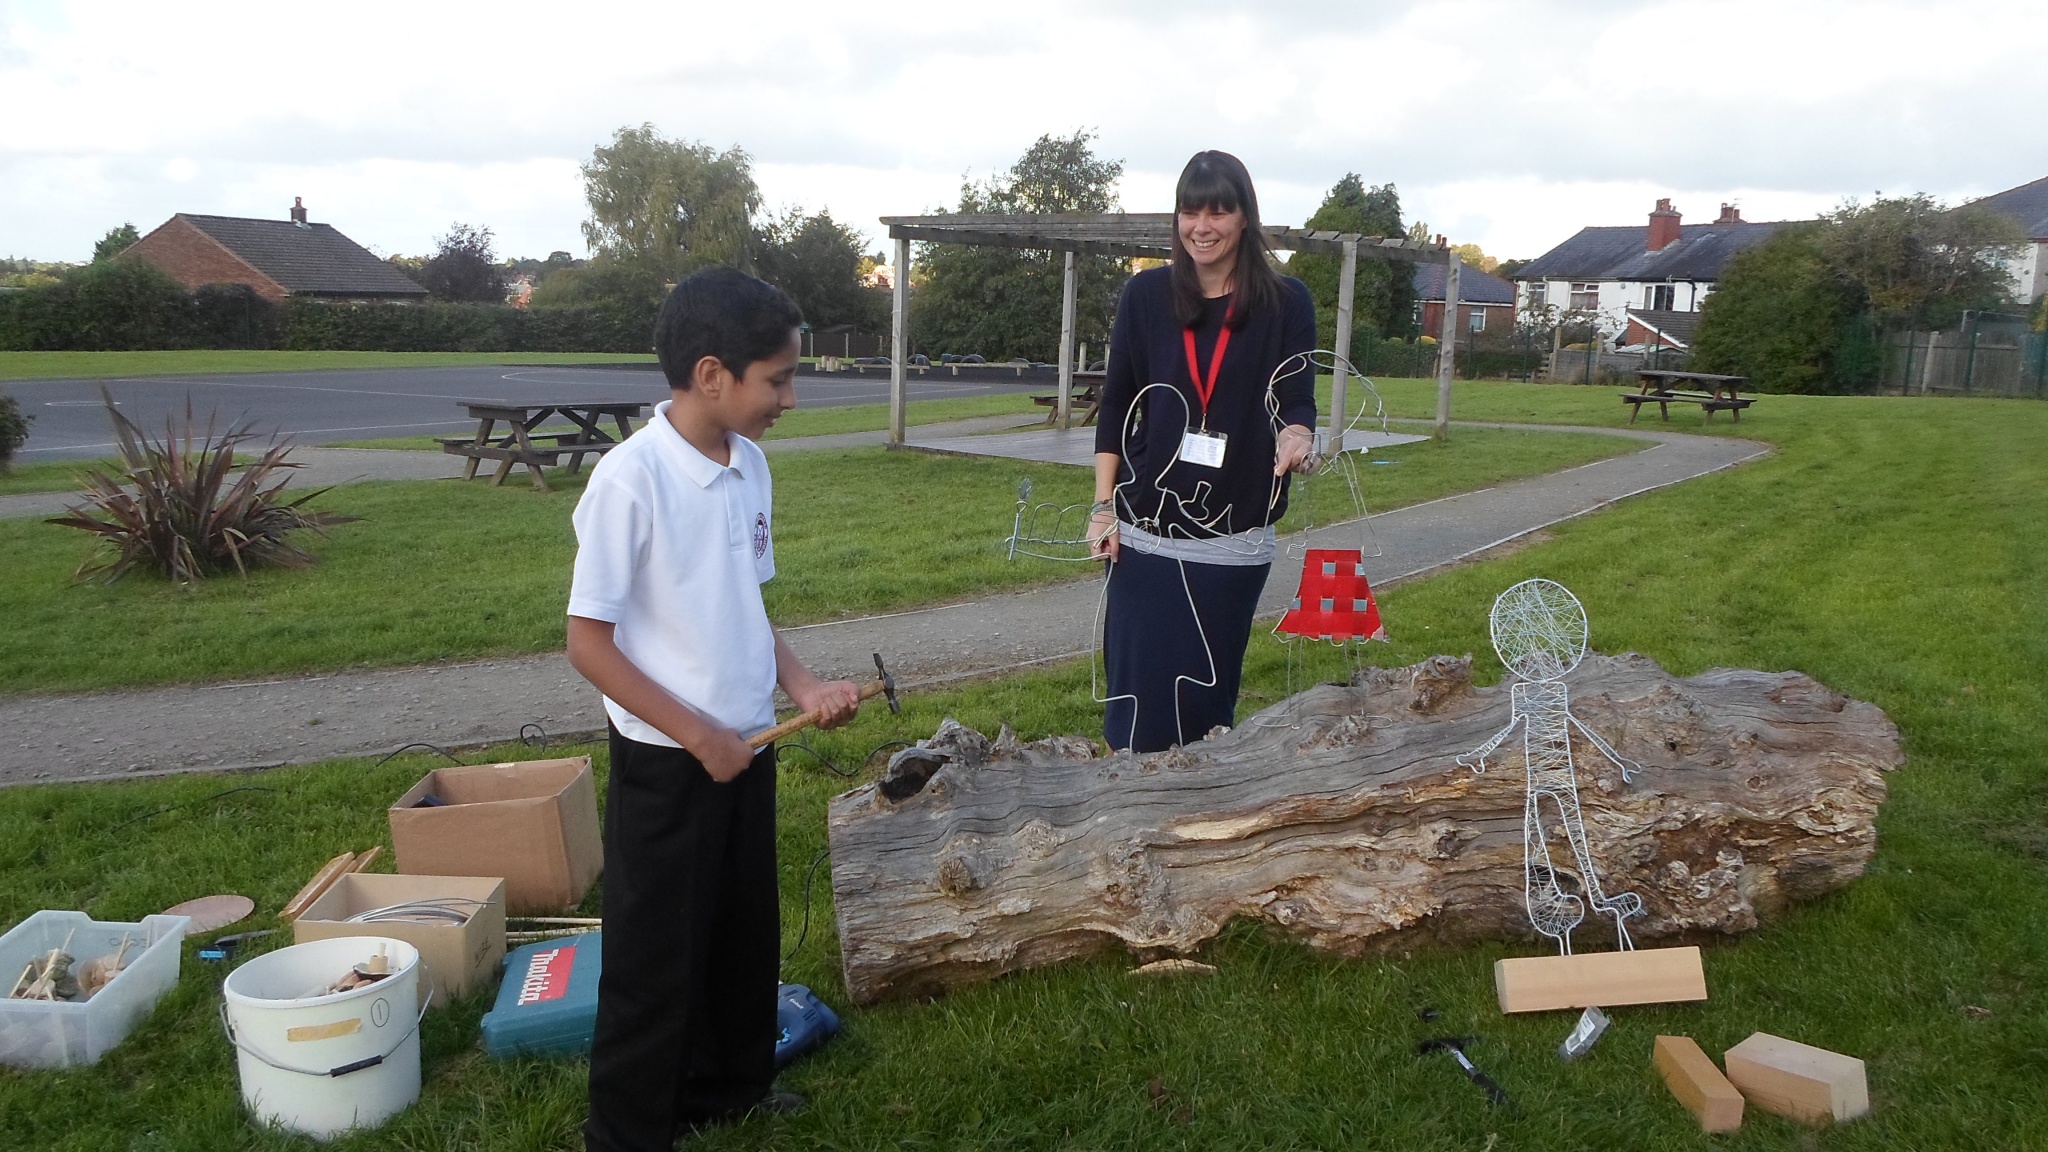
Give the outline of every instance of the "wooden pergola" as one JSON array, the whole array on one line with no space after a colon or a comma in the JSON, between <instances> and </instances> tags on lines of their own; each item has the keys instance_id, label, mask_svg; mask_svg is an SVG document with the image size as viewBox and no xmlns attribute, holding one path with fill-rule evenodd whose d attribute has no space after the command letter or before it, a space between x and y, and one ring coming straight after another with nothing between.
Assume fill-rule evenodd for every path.
<instances>
[{"instance_id":1,"label":"wooden pergola","mask_svg":"<svg viewBox=\"0 0 2048 1152\"><path fill-rule=\"evenodd\" d=\"M1031 214L959 213L881 218L896 246L893 295L890 444L901 445L905 438L905 381L907 358L907 308L911 241L1059 251L1065 255L1056 421L1061 430L1071 427L1076 303L1075 254L1080 253L1122 257L1171 258L1174 213L1087 213ZM1440 243L1268 225L1263 229L1269 248L1334 255L1341 259L1335 350L1340 358L1349 359L1357 259L1361 257L1415 263L1447 263L1447 300L1457 299L1459 261L1454 253ZM1439 361L1439 425L1447 421L1449 376L1451 372L1457 308L1447 307ZM1333 375L1332 414L1346 412L1346 372L1341 359ZM1333 417L1328 451L1341 451L1342 418Z\"/></svg>"}]
</instances>

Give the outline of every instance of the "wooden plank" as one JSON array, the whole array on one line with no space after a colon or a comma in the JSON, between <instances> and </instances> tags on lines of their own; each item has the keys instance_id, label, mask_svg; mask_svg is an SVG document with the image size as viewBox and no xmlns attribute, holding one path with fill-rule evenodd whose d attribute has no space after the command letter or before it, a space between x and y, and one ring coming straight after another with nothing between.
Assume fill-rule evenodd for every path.
<instances>
[{"instance_id":1,"label":"wooden plank","mask_svg":"<svg viewBox=\"0 0 2048 1152\"><path fill-rule=\"evenodd\" d=\"M288 921L294 919L331 886L338 877L347 871L354 858L354 852L344 852L327 862L315 875L281 910L280 917Z\"/></svg>"},{"instance_id":2,"label":"wooden plank","mask_svg":"<svg viewBox=\"0 0 2048 1152\"><path fill-rule=\"evenodd\" d=\"M1858 1059L1758 1031L1724 1054L1728 1079L1752 1104L1803 1123L1822 1124L1853 1119L1869 1112L1865 1065Z\"/></svg>"},{"instance_id":3,"label":"wooden plank","mask_svg":"<svg viewBox=\"0 0 2048 1152\"><path fill-rule=\"evenodd\" d=\"M1503 1013L1707 1000L1708 996L1699 947L1680 947L1542 957L1509 958L1495 964L1497 999Z\"/></svg>"},{"instance_id":4,"label":"wooden plank","mask_svg":"<svg viewBox=\"0 0 2048 1152\"><path fill-rule=\"evenodd\" d=\"M1711 1133L1734 1131L1741 1126L1745 1099L1691 1037L1660 1035L1654 1040L1653 1061L1673 1095L1696 1117L1703 1131Z\"/></svg>"}]
</instances>

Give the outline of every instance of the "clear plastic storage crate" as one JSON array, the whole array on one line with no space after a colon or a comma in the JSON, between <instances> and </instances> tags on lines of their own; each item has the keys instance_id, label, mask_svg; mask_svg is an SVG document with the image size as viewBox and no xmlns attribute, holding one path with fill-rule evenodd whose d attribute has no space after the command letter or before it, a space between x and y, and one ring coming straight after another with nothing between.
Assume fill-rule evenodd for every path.
<instances>
[{"instance_id":1,"label":"clear plastic storage crate","mask_svg":"<svg viewBox=\"0 0 2048 1152\"><path fill-rule=\"evenodd\" d=\"M0 938L0 979L11 989L29 963L54 948L65 948L79 963L118 950L125 933L131 942L126 968L87 1002L0 999L0 1063L25 1068L52 1068L94 1063L109 1049L118 1044L178 980L183 940L191 920L185 916L149 915L138 923L96 922L82 912L46 910L35 913Z\"/></svg>"}]
</instances>

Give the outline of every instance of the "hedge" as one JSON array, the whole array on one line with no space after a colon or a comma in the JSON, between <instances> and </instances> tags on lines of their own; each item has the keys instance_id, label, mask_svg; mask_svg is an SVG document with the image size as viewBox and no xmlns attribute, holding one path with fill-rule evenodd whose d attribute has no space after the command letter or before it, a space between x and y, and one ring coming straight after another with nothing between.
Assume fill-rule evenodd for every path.
<instances>
[{"instance_id":1,"label":"hedge","mask_svg":"<svg viewBox=\"0 0 2048 1152\"><path fill-rule=\"evenodd\" d=\"M648 352L657 303L632 301L570 307L521 309L495 304L447 303L328 303L296 297L279 306L239 284L208 285L189 293L158 270L139 261L107 261L78 270L52 286L0 293L0 351L244 348L353 351Z\"/></svg>"}]
</instances>

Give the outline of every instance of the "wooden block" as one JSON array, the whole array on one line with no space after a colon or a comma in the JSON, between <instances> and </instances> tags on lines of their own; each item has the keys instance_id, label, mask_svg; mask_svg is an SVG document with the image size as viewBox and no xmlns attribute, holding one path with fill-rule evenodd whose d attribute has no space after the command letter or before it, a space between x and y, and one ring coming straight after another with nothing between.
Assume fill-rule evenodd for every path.
<instances>
[{"instance_id":1,"label":"wooden block","mask_svg":"<svg viewBox=\"0 0 2048 1152\"><path fill-rule=\"evenodd\" d=\"M1720 1070L1691 1037L1660 1035L1654 1041L1653 1060L1672 1093L1696 1117L1705 1133L1731 1132L1741 1126L1745 1098L1722 1074Z\"/></svg>"},{"instance_id":2,"label":"wooden block","mask_svg":"<svg viewBox=\"0 0 2048 1152\"><path fill-rule=\"evenodd\" d=\"M355 857L354 852L345 852L330 860L284 907L280 913L281 918L288 921L293 920L331 885L337 877L345 873Z\"/></svg>"},{"instance_id":3,"label":"wooden block","mask_svg":"<svg viewBox=\"0 0 2048 1152\"><path fill-rule=\"evenodd\" d=\"M377 858L381 853L381 845L373 845L354 859L347 869L348 874L363 873Z\"/></svg>"},{"instance_id":4,"label":"wooden block","mask_svg":"<svg viewBox=\"0 0 2048 1152\"><path fill-rule=\"evenodd\" d=\"M1724 1054L1727 1077L1752 1104L1809 1125L1845 1121L1863 1115L1869 1110L1865 1066L1861 1060L1758 1031Z\"/></svg>"},{"instance_id":5,"label":"wooden block","mask_svg":"<svg viewBox=\"0 0 2048 1152\"><path fill-rule=\"evenodd\" d=\"M1700 951L1696 946L1557 956L1503 959L1495 964L1496 993L1503 1013L1704 1000L1708 998Z\"/></svg>"}]
</instances>

